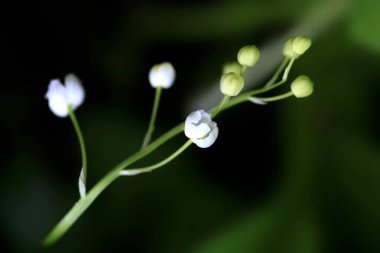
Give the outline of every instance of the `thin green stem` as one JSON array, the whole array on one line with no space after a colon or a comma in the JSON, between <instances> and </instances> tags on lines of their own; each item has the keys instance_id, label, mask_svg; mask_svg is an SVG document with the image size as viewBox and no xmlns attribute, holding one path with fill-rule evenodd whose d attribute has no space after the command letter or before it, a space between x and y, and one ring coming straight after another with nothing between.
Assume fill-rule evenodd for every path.
<instances>
[{"instance_id":1,"label":"thin green stem","mask_svg":"<svg viewBox=\"0 0 380 253\"><path fill-rule=\"evenodd\" d=\"M75 129L79 141L81 152L82 158L83 182L84 186L86 186L87 176L87 160L85 144L82 132L81 133L81 129L77 120L74 112L71 105L68 106L69 115Z\"/></svg>"},{"instance_id":2,"label":"thin green stem","mask_svg":"<svg viewBox=\"0 0 380 253\"><path fill-rule=\"evenodd\" d=\"M219 104L216 108L211 114L211 116L212 118L216 116L223 108L228 101L229 101L230 97L230 96L225 95Z\"/></svg>"},{"instance_id":3,"label":"thin green stem","mask_svg":"<svg viewBox=\"0 0 380 253\"><path fill-rule=\"evenodd\" d=\"M145 148L137 152L123 161L115 167L108 173L96 184L93 187L84 198L79 199L73 207L69 211L49 233L43 241L43 245L50 245L54 243L62 237L69 229L75 222L86 210L104 189L105 189L115 180L119 177L120 171L124 169L128 166L146 156L163 144L183 131L184 123L181 123L153 142Z\"/></svg>"},{"instance_id":4,"label":"thin green stem","mask_svg":"<svg viewBox=\"0 0 380 253\"><path fill-rule=\"evenodd\" d=\"M276 96L264 98L260 97L255 97L258 99L265 102L271 102L281 100L288 97L293 96L293 92L291 91L288 92L277 96Z\"/></svg>"},{"instance_id":5,"label":"thin green stem","mask_svg":"<svg viewBox=\"0 0 380 253\"><path fill-rule=\"evenodd\" d=\"M275 82L278 78L280 74L284 69L286 67L290 60L290 58L286 57L285 57L283 61L279 67L278 67L276 71L272 77L265 85L266 86L264 87L269 86L275 83Z\"/></svg>"},{"instance_id":6,"label":"thin green stem","mask_svg":"<svg viewBox=\"0 0 380 253\"><path fill-rule=\"evenodd\" d=\"M150 172L161 167L165 165L174 159L189 147L192 143L192 142L193 141L189 140L183 144L180 148L168 157L161 161L155 164L149 166L138 168L123 170L120 173L120 175L129 176L135 175L147 172Z\"/></svg>"},{"instance_id":7,"label":"thin green stem","mask_svg":"<svg viewBox=\"0 0 380 253\"><path fill-rule=\"evenodd\" d=\"M105 176L91 189L86 196L78 200L68 213L63 217L60 221L51 231L45 238L43 241L43 245L50 245L54 243L64 235L67 231L82 214L91 204L103 190L119 176L117 172L113 170Z\"/></svg>"},{"instance_id":8,"label":"thin green stem","mask_svg":"<svg viewBox=\"0 0 380 253\"><path fill-rule=\"evenodd\" d=\"M284 72L282 79L283 80L287 80L288 76L288 75L293 64L296 59L297 58L293 57L290 59L290 61Z\"/></svg>"},{"instance_id":9,"label":"thin green stem","mask_svg":"<svg viewBox=\"0 0 380 253\"><path fill-rule=\"evenodd\" d=\"M142 145L142 149L146 147L150 142L152 134L153 134L155 121L157 116L157 113L159 105L162 88L160 86L156 88L155 97L152 112L150 120L148 129L144 138L144 140Z\"/></svg>"},{"instance_id":10,"label":"thin green stem","mask_svg":"<svg viewBox=\"0 0 380 253\"><path fill-rule=\"evenodd\" d=\"M226 103L221 111L223 111L229 108L237 105L243 102L249 101L249 97L267 92L279 86L285 82L287 80L281 80L281 81L270 86L263 87L259 89L254 90L243 93L240 95L230 100ZM211 109L210 112L212 112L217 109L215 107Z\"/></svg>"}]
</instances>

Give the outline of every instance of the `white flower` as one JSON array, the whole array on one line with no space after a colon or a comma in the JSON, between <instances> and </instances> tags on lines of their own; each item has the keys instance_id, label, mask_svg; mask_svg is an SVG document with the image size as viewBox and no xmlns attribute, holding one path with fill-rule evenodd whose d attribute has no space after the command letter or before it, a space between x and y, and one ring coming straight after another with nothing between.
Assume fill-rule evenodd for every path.
<instances>
[{"instance_id":1,"label":"white flower","mask_svg":"<svg viewBox=\"0 0 380 253\"><path fill-rule=\"evenodd\" d=\"M74 74L69 74L65 76L64 86L59 79L55 79L51 80L49 84L47 94L46 92L45 98L48 99L48 104L50 109L56 116L61 117L65 117L69 115L68 106L71 104L73 111L83 103L85 97L85 93L80 81Z\"/></svg>"},{"instance_id":2,"label":"white flower","mask_svg":"<svg viewBox=\"0 0 380 253\"><path fill-rule=\"evenodd\" d=\"M211 120L211 115L207 113L203 110L198 110L188 115L185 122L185 135L194 143L201 148L207 148L211 146L215 141L218 135L219 130L216 123Z\"/></svg>"},{"instance_id":3,"label":"white flower","mask_svg":"<svg viewBox=\"0 0 380 253\"><path fill-rule=\"evenodd\" d=\"M175 79L176 74L174 68L171 63L167 62L162 62L164 63L157 64L152 67L149 73L149 81L152 87L154 88L161 87L166 89L171 87Z\"/></svg>"}]
</instances>

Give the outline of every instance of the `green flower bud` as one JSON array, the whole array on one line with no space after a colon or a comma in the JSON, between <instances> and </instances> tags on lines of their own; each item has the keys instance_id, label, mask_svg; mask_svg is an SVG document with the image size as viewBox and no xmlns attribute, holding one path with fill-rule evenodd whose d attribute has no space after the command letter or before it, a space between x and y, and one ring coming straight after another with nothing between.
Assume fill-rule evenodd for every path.
<instances>
[{"instance_id":1,"label":"green flower bud","mask_svg":"<svg viewBox=\"0 0 380 253\"><path fill-rule=\"evenodd\" d=\"M243 66L248 67L252 67L258 61L260 57L260 53L257 47L253 45L249 45L240 49L237 56L238 62Z\"/></svg>"},{"instance_id":2,"label":"green flower bud","mask_svg":"<svg viewBox=\"0 0 380 253\"><path fill-rule=\"evenodd\" d=\"M294 38L291 38L287 40L283 48L283 53L285 57L291 58L295 56L295 55L293 51L293 42Z\"/></svg>"},{"instance_id":3,"label":"green flower bud","mask_svg":"<svg viewBox=\"0 0 380 253\"><path fill-rule=\"evenodd\" d=\"M294 53L298 55L301 55L305 53L310 47L312 43L311 39L307 37L303 36L298 36L293 39L292 48Z\"/></svg>"},{"instance_id":4,"label":"green flower bud","mask_svg":"<svg viewBox=\"0 0 380 253\"><path fill-rule=\"evenodd\" d=\"M295 97L299 98L306 97L312 94L313 92L313 86L314 86L310 79L306 76L302 75L295 79L291 84L291 90L293 93Z\"/></svg>"},{"instance_id":5,"label":"green flower bud","mask_svg":"<svg viewBox=\"0 0 380 253\"><path fill-rule=\"evenodd\" d=\"M244 86L244 80L242 76L238 74L234 73L227 73L222 75L220 85L220 89L223 94L229 96L235 96L239 94Z\"/></svg>"},{"instance_id":6,"label":"green flower bud","mask_svg":"<svg viewBox=\"0 0 380 253\"><path fill-rule=\"evenodd\" d=\"M287 40L284 46L283 51L284 56L288 57L289 58L297 58L301 55L305 53L310 47L312 43L310 38L303 36L296 36L298 37L291 38Z\"/></svg>"},{"instance_id":7,"label":"green flower bud","mask_svg":"<svg viewBox=\"0 0 380 253\"><path fill-rule=\"evenodd\" d=\"M239 63L235 62L228 62L230 63L226 63L223 67L223 74L228 73L232 73L241 74L243 69L243 68Z\"/></svg>"}]
</instances>

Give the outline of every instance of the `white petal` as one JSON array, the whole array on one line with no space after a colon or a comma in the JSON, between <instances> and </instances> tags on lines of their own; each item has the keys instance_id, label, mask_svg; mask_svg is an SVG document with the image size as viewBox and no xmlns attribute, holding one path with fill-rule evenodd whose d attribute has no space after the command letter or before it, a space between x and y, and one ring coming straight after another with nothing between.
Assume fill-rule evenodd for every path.
<instances>
[{"instance_id":1,"label":"white petal","mask_svg":"<svg viewBox=\"0 0 380 253\"><path fill-rule=\"evenodd\" d=\"M85 97L85 93L84 89L81 84L80 80L73 74L69 74L65 76L65 80L66 94L69 104L73 105L72 106L74 110L75 109L80 106L83 102Z\"/></svg>"},{"instance_id":2,"label":"white petal","mask_svg":"<svg viewBox=\"0 0 380 253\"><path fill-rule=\"evenodd\" d=\"M192 139L196 139L201 138L207 135L211 130L209 126L208 125L211 121L211 118L209 114L204 112L204 110L198 110L188 115L185 122L185 134L188 138Z\"/></svg>"},{"instance_id":3,"label":"white petal","mask_svg":"<svg viewBox=\"0 0 380 253\"><path fill-rule=\"evenodd\" d=\"M57 93L65 94L64 87L60 81L59 79L51 79L48 86L48 90L45 95L45 98L48 99L50 98L52 94Z\"/></svg>"},{"instance_id":4,"label":"white petal","mask_svg":"<svg viewBox=\"0 0 380 253\"><path fill-rule=\"evenodd\" d=\"M151 85L151 86L155 88L160 86L161 87L166 89L171 87L175 79L176 74L174 68L171 63L167 62L162 62L164 63L154 65L151 69L149 75L149 81Z\"/></svg>"},{"instance_id":5,"label":"white petal","mask_svg":"<svg viewBox=\"0 0 380 253\"><path fill-rule=\"evenodd\" d=\"M201 123L198 127L197 125L196 132L196 138L202 138L209 134L211 130L210 126L205 123Z\"/></svg>"},{"instance_id":6,"label":"white petal","mask_svg":"<svg viewBox=\"0 0 380 253\"><path fill-rule=\"evenodd\" d=\"M199 110L201 114L201 122L210 123L212 122L211 115L203 110Z\"/></svg>"},{"instance_id":7,"label":"white petal","mask_svg":"<svg viewBox=\"0 0 380 253\"><path fill-rule=\"evenodd\" d=\"M197 110L199 111L195 111L188 115L186 119L185 124L193 123L196 124L200 121L202 117L202 113L205 111L202 110Z\"/></svg>"},{"instance_id":8,"label":"white petal","mask_svg":"<svg viewBox=\"0 0 380 253\"><path fill-rule=\"evenodd\" d=\"M58 79L54 79L49 82L48 90L45 96L48 100L48 104L50 109L56 116L61 117L66 117L68 114L68 103L66 95L66 91L65 88Z\"/></svg>"},{"instance_id":9,"label":"white petal","mask_svg":"<svg viewBox=\"0 0 380 253\"><path fill-rule=\"evenodd\" d=\"M202 139L192 139L193 143L195 143L198 147L203 148L207 148L211 146L215 141L217 138L219 130L217 126L215 124L215 128L210 132L208 136Z\"/></svg>"}]
</instances>

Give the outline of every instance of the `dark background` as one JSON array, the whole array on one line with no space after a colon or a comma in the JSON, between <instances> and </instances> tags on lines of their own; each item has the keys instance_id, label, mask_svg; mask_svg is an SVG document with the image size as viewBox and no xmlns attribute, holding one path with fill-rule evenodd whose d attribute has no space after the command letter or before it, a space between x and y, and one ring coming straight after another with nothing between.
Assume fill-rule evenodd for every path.
<instances>
[{"instance_id":1,"label":"dark background","mask_svg":"<svg viewBox=\"0 0 380 253\"><path fill-rule=\"evenodd\" d=\"M1 252L142 252L192 252L196 253L255 252L380 252L380 123L379 119L380 71L380 2L375 0L349 1L342 0L324 1L281 0L197 1L69 1L34 1L2 3L0 14L0 152L0 245ZM307 74L315 83L315 92L311 97L303 99L292 98L265 106L243 104L224 113L217 120L220 132L216 143L208 149L191 148L170 164L153 173L118 180L101 195L72 228L57 244L49 248L41 247L41 240L78 199L77 181L81 164L79 146L70 120L57 118L49 110L44 96L49 80L73 72L81 78L86 91L86 101L76 112L86 140L89 164L89 184L93 185L116 164L139 149L148 123L154 92L146 79L151 65L164 61L171 61L178 72L174 87L163 92L155 138L183 120L193 109L208 108L216 103L212 97L224 63L234 59L238 49L247 44L254 44L263 49L262 59L247 85L265 83L279 63L283 41L290 35L308 34L313 40L313 47L297 61L290 75L290 80L301 74ZM178 148L186 139L183 134L160 148L140 164L149 164L160 160Z\"/></svg>"}]
</instances>

